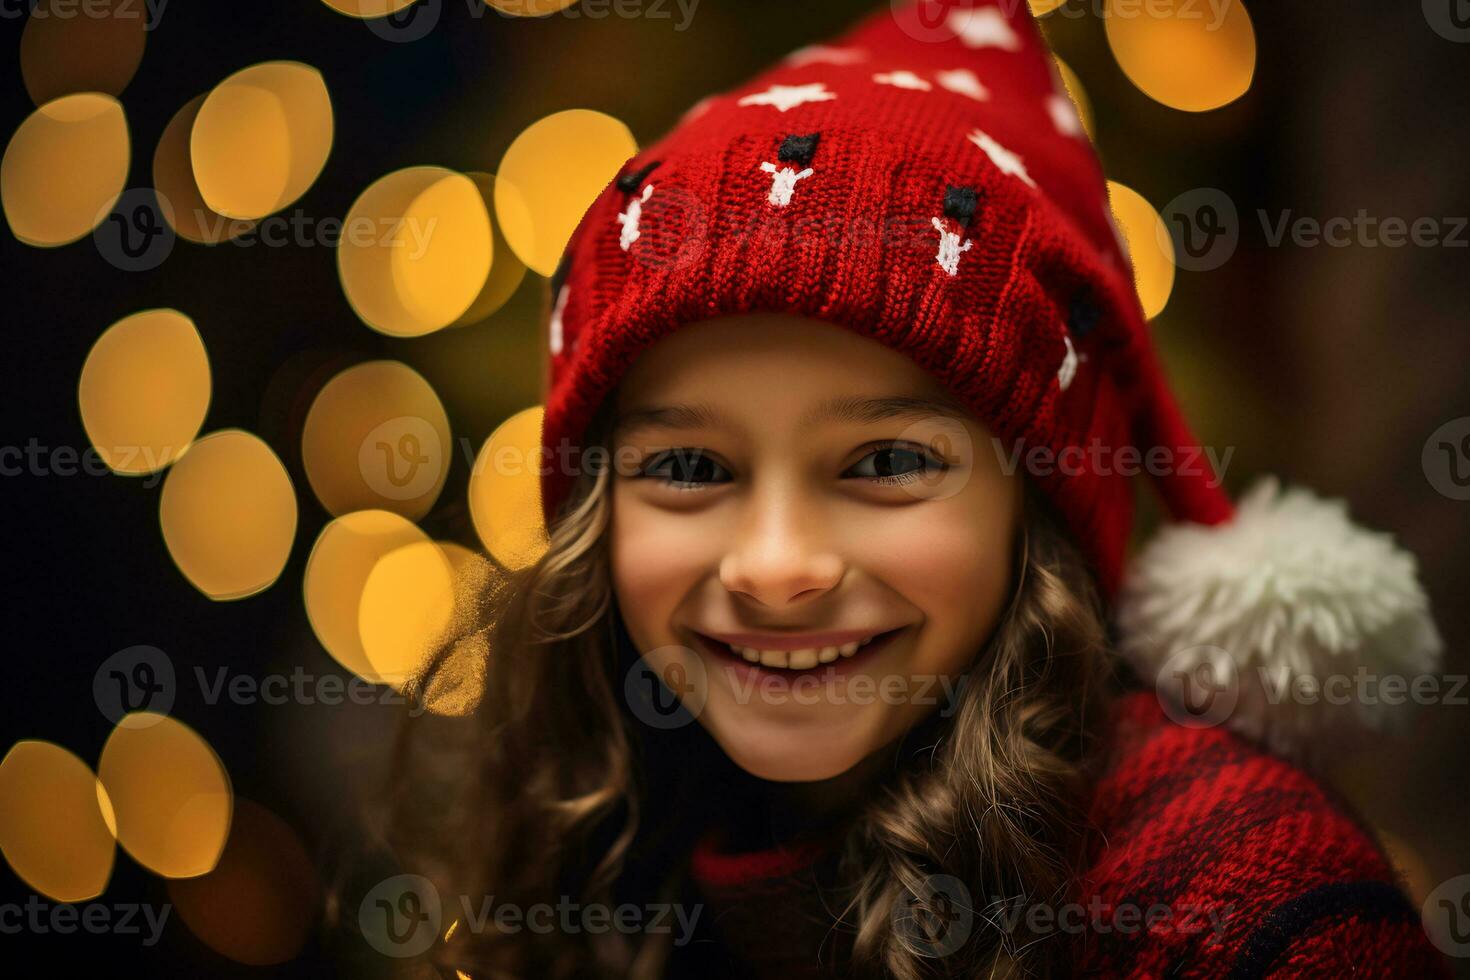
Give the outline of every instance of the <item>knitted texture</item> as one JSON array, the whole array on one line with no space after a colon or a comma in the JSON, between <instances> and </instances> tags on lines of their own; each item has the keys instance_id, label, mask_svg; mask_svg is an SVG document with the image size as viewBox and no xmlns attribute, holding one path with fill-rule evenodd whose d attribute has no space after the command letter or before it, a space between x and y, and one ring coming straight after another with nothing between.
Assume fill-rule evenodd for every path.
<instances>
[{"instance_id":1,"label":"knitted texture","mask_svg":"<svg viewBox=\"0 0 1470 980\"><path fill-rule=\"evenodd\" d=\"M1135 693L1118 702L1105 768L1094 790L1090 811L1093 828L1087 871L1078 879L1069 914L1058 908L1055 920L1074 934L1075 974L1108 977L1235 978L1447 977L1446 963L1428 941L1416 910L1397 886L1392 868L1371 837L1311 777L1221 729L1186 729L1167 720L1152 695ZM810 848L743 854L721 854L712 835L695 854L691 867L696 886L738 976L828 978L839 934L832 929L831 898L817 891ZM974 929L988 927L976 916Z\"/></svg>"},{"instance_id":2,"label":"knitted texture","mask_svg":"<svg viewBox=\"0 0 1470 980\"><path fill-rule=\"evenodd\" d=\"M962 1L882 8L832 45L803 49L743 87L698 103L671 133L630 160L584 214L554 280L543 444L553 462L542 479L542 501L548 521L554 521L578 470L576 452L587 425L639 353L680 326L724 314L780 311L834 322L907 354L959 397L993 433L1007 461L1038 450L1067 465L1027 466L1028 474L1057 507L1110 593L1118 581L1133 514L1125 454L1158 446L1195 460L1196 444L1163 381L1106 197L1106 183L1026 4ZM1179 518L1214 524L1229 518L1231 506L1204 464L1159 480L1166 505Z\"/></svg>"}]
</instances>

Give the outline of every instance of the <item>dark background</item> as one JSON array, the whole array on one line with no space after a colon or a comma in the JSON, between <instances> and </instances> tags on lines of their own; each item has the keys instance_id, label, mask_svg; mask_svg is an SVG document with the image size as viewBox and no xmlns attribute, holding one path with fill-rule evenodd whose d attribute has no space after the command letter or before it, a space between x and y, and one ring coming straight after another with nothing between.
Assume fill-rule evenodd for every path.
<instances>
[{"instance_id":1,"label":"dark background","mask_svg":"<svg viewBox=\"0 0 1470 980\"><path fill-rule=\"evenodd\" d=\"M1048 38L1088 88L1106 171L1159 206L1192 187L1219 187L1233 198L1244 220L1239 252L1220 270L1179 274L1171 304L1153 325L1204 444L1238 447L1227 481L1234 491L1265 471L1347 498L1360 521L1392 532L1417 555L1448 646L1446 672L1466 672L1465 639L1470 633L1470 505L1436 493L1420 461L1426 439L1441 424L1470 414L1470 333L1464 328L1470 249L1269 246L1254 212L1447 218L1470 213L1470 48L1435 34L1417 3L1335 4L1264 0L1249 5L1258 41L1257 76L1246 97L1210 114L1177 113L1136 90L1110 57L1097 16L1048 18ZM140 309L172 305L192 315L208 348L215 388L204 432L236 425L265 437L292 471L301 509L293 557L275 587L242 602L210 602L178 574L158 532L158 487L113 476L0 477L7 512L5 659L12 679L0 695L0 747L26 737L55 741L93 765L111 727L91 699L93 671L111 652L144 643L166 650L182 677L173 713L204 736L225 762L236 794L267 806L287 822L322 868L360 850L359 814L380 780L397 708L208 705L191 678L195 666L257 674L340 671L310 634L299 588L309 546L327 519L300 471L300 422L313 395L334 369L364 357L397 357L423 372L445 402L454 433L477 447L502 418L539 400L538 324L545 280L530 273L509 305L483 324L399 342L365 329L344 301L331 248L202 247L181 240L158 270L127 274L104 261L90 238L59 249L32 249L1 232L3 444L87 447L76 399L79 370L92 343L111 322ZM134 146L129 188L149 186L153 146L175 110L234 71L262 60L299 59L322 70L336 114L336 141L322 176L294 207L314 216L343 216L362 188L387 172L419 163L493 172L511 138L546 113L581 106L622 118L642 144L654 140L701 96L732 85L794 48L827 38L873 5L869 0L701 0L687 31L673 17L512 19L447 0L435 30L414 44L389 43L317 1L172 0L151 33L141 68L122 95ZM1429 708L1410 737L1334 761L1332 778L1388 839L1417 902L1439 882L1470 870L1465 762L1470 706ZM154 949L122 936L4 936L1 973L25 956L49 976L104 963L110 976L384 976L392 965L324 923L292 964L245 968L213 953L174 918ZM15 56L24 19L0 21L0 133L10 134L32 110ZM467 465L457 454L443 495L424 525L434 536L473 541L463 501ZM102 902L168 902L165 883L121 853ZM0 902L23 901L30 890L0 862Z\"/></svg>"}]
</instances>

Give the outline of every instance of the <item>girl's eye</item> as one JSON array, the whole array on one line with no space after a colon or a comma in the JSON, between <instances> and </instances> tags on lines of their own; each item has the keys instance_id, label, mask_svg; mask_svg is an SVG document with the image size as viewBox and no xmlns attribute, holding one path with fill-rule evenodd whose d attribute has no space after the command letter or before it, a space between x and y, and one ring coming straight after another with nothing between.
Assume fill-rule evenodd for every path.
<instances>
[{"instance_id":1,"label":"girl's eye","mask_svg":"<svg viewBox=\"0 0 1470 980\"><path fill-rule=\"evenodd\" d=\"M707 484L727 482L731 476L725 468L700 450L674 449L662 452L642 468L642 474L662 481L673 487L681 489L696 489Z\"/></svg>"},{"instance_id":2,"label":"girl's eye","mask_svg":"<svg viewBox=\"0 0 1470 980\"><path fill-rule=\"evenodd\" d=\"M948 466L921 448L894 444L877 448L865 456L845 472L842 476L864 478L882 485L901 485L946 470Z\"/></svg>"}]
</instances>

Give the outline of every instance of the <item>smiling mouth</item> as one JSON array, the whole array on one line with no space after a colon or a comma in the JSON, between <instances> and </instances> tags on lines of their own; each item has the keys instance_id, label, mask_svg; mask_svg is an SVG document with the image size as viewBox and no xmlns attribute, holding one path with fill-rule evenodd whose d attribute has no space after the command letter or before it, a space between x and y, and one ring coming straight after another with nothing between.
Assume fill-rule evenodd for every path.
<instances>
[{"instance_id":1,"label":"smiling mouth","mask_svg":"<svg viewBox=\"0 0 1470 980\"><path fill-rule=\"evenodd\" d=\"M800 671L865 656L883 647L906 627L876 633L841 644L832 644L791 649L771 650L729 643L696 631L693 632L703 646L717 654L759 667L777 670Z\"/></svg>"}]
</instances>

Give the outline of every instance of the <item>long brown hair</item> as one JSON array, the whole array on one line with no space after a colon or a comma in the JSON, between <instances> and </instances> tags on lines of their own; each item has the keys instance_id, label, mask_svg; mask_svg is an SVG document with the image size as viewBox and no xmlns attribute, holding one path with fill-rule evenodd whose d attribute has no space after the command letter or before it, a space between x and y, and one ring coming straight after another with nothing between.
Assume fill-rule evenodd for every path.
<instances>
[{"instance_id":1,"label":"long brown hair","mask_svg":"<svg viewBox=\"0 0 1470 980\"><path fill-rule=\"evenodd\" d=\"M431 691L448 664L476 657L484 672L484 699L466 719L423 717L408 722L401 743L389 840L409 869L428 876L446 895L487 896L523 907L569 897L584 906L671 901L681 892L691 846L710 820L708 780L731 764L699 725L662 733L638 721L623 694L623 679L637 657L617 616L609 573L610 472L606 467L582 474L539 562L512 575L485 563L465 587L459 624L434 657L420 687ZM1045 508L1028 493L1013 600L962 684L954 710L935 714L907 736L891 767L843 829L833 909L846 944L838 960L849 975L902 978L1054 975L1067 969L1067 936L1023 934L995 907L1066 902L1080 855L1092 736L1105 706L1106 640L1099 602L1084 563ZM497 932L491 921L477 931L462 930L436 951L440 965L472 977L661 977L669 971L672 942L667 934ZM961 947L936 958L911 926L923 920L937 875L961 881L975 905L973 933Z\"/></svg>"}]
</instances>

